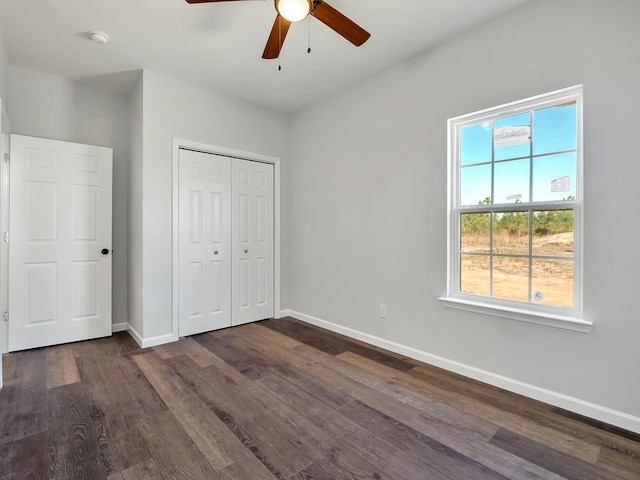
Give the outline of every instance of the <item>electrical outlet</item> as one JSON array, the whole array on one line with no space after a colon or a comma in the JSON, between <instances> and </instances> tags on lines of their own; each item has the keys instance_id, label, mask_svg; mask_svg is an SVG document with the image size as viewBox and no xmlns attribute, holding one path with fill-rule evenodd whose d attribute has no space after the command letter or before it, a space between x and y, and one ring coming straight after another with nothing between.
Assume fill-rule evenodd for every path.
<instances>
[{"instance_id":1,"label":"electrical outlet","mask_svg":"<svg viewBox=\"0 0 640 480\"><path fill-rule=\"evenodd\" d=\"M387 317L387 306L383 304L379 304L379 315L378 313L379 318L384 319L388 318Z\"/></svg>"}]
</instances>

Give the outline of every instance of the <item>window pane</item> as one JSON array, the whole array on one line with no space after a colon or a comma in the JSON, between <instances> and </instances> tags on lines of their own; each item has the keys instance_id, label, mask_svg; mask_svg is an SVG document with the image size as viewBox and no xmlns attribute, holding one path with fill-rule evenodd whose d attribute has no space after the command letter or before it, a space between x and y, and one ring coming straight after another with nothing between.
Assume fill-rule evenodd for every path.
<instances>
[{"instance_id":1,"label":"window pane","mask_svg":"<svg viewBox=\"0 0 640 480\"><path fill-rule=\"evenodd\" d=\"M534 122L533 143L534 155L569 150L575 150L577 147L577 134L576 103L572 102L563 106L556 106L538 110L534 112Z\"/></svg>"},{"instance_id":2,"label":"window pane","mask_svg":"<svg viewBox=\"0 0 640 480\"><path fill-rule=\"evenodd\" d=\"M487 162L491 161L492 138L491 135L491 122L483 122L477 124L466 126L460 130L460 166L468 165Z\"/></svg>"},{"instance_id":3,"label":"window pane","mask_svg":"<svg viewBox=\"0 0 640 480\"><path fill-rule=\"evenodd\" d=\"M494 167L494 195L493 204L504 203L510 203L529 202L530 176L529 159L524 160L519 160L496 163Z\"/></svg>"},{"instance_id":4,"label":"window pane","mask_svg":"<svg viewBox=\"0 0 640 480\"><path fill-rule=\"evenodd\" d=\"M466 167L461 169L460 187L461 203L462 206L476 205L486 203L491 203L491 165L481 165L479 166Z\"/></svg>"},{"instance_id":5,"label":"window pane","mask_svg":"<svg viewBox=\"0 0 640 480\"><path fill-rule=\"evenodd\" d=\"M532 266L532 302L549 305L573 308L574 285L573 278L573 261L569 260L561 260L533 259Z\"/></svg>"},{"instance_id":6,"label":"window pane","mask_svg":"<svg viewBox=\"0 0 640 480\"><path fill-rule=\"evenodd\" d=\"M479 252L488 253L490 250L490 215L487 213L482 213L478 214L461 214L461 251L468 252Z\"/></svg>"},{"instance_id":7,"label":"window pane","mask_svg":"<svg viewBox=\"0 0 640 480\"><path fill-rule=\"evenodd\" d=\"M529 216L527 212L509 212L505 213L496 213L494 216L494 253L529 254L529 237L528 233L529 227Z\"/></svg>"},{"instance_id":8,"label":"window pane","mask_svg":"<svg viewBox=\"0 0 640 480\"><path fill-rule=\"evenodd\" d=\"M487 296L490 294L490 261L489 256L479 255L461 255L460 287L460 291L464 293Z\"/></svg>"},{"instance_id":9,"label":"window pane","mask_svg":"<svg viewBox=\"0 0 640 480\"><path fill-rule=\"evenodd\" d=\"M529 264L527 259L512 257L494 257L493 264L493 296L506 299L527 302L529 295Z\"/></svg>"},{"instance_id":10,"label":"window pane","mask_svg":"<svg viewBox=\"0 0 640 480\"><path fill-rule=\"evenodd\" d=\"M494 160L503 160L512 158L525 157L530 156L530 148L531 142L528 140L524 142L512 145L496 146L494 152ZM498 128L506 127L530 126L530 114L527 112L524 113L499 119L494 122L494 134Z\"/></svg>"},{"instance_id":11,"label":"window pane","mask_svg":"<svg viewBox=\"0 0 640 480\"><path fill-rule=\"evenodd\" d=\"M533 196L532 201L554 201L571 200L576 198L576 171L577 167L576 153L567 153L563 154L534 158L533 163Z\"/></svg>"},{"instance_id":12,"label":"window pane","mask_svg":"<svg viewBox=\"0 0 640 480\"><path fill-rule=\"evenodd\" d=\"M574 214L573 210L559 210L555 211L534 211L532 224L533 232L532 231L533 241L532 249L534 255L559 256L563 256L572 257L574 253Z\"/></svg>"}]
</instances>

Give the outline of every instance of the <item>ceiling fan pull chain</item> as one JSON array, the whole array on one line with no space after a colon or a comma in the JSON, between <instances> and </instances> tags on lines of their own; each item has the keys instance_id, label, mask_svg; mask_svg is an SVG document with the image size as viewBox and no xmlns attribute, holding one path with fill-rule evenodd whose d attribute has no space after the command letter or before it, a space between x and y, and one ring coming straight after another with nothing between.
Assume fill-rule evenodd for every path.
<instances>
[{"instance_id":1,"label":"ceiling fan pull chain","mask_svg":"<svg viewBox=\"0 0 640 480\"><path fill-rule=\"evenodd\" d=\"M307 53L311 53L311 15L309 15L307 16L308 24L308 46Z\"/></svg>"},{"instance_id":2,"label":"ceiling fan pull chain","mask_svg":"<svg viewBox=\"0 0 640 480\"><path fill-rule=\"evenodd\" d=\"M282 18L279 13L278 16L278 24L279 34L278 32L279 38L278 40L279 42L278 65L278 71L281 71L282 69L280 55L283 43L281 33Z\"/></svg>"}]
</instances>

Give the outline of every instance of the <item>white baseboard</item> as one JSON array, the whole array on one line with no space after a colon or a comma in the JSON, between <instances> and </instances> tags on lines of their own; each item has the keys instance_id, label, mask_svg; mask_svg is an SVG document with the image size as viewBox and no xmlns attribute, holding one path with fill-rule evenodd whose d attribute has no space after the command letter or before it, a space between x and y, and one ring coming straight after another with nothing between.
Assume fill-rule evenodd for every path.
<instances>
[{"instance_id":1,"label":"white baseboard","mask_svg":"<svg viewBox=\"0 0 640 480\"><path fill-rule=\"evenodd\" d=\"M172 342L178 339L172 334L167 334L154 337L144 338L134 327L127 323L127 331L141 348L148 348Z\"/></svg>"},{"instance_id":2,"label":"white baseboard","mask_svg":"<svg viewBox=\"0 0 640 480\"><path fill-rule=\"evenodd\" d=\"M141 345L143 345L143 338L137 331L134 327L129 324L127 324L127 331L141 348L145 348Z\"/></svg>"},{"instance_id":3,"label":"white baseboard","mask_svg":"<svg viewBox=\"0 0 640 480\"><path fill-rule=\"evenodd\" d=\"M290 316L297 319L391 351L497 387L597 420L640 434L640 417L632 415L570 396L536 386L439 356L346 327L292 310L281 310L281 316Z\"/></svg>"},{"instance_id":4,"label":"white baseboard","mask_svg":"<svg viewBox=\"0 0 640 480\"><path fill-rule=\"evenodd\" d=\"M123 323L112 324L112 333L120 332L122 331L126 331L128 328L128 324L125 322L121 322Z\"/></svg>"}]
</instances>

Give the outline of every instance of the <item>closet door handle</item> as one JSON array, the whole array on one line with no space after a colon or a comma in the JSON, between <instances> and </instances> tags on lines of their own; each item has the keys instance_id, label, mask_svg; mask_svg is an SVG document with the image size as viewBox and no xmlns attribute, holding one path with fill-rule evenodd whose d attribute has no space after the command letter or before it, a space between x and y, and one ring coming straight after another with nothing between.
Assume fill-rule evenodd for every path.
<instances>
[{"instance_id":1,"label":"closet door handle","mask_svg":"<svg viewBox=\"0 0 640 480\"><path fill-rule=\"evenodd\" d=\"M247 254L248 252L247 248L246 250L245 248L244 253Z\"/></svg>"}]
</instances>

